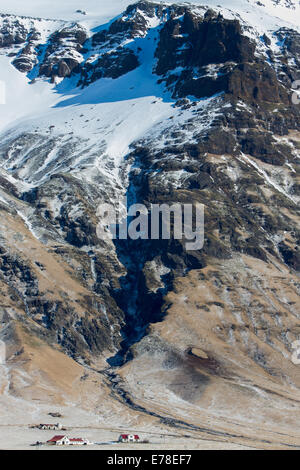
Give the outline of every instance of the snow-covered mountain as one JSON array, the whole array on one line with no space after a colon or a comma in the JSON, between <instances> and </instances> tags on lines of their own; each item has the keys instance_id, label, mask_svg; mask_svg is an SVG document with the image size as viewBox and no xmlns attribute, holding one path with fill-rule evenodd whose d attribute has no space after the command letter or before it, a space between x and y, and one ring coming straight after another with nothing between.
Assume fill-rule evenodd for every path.
<instances>
[{"instance_id":1,"label":"snow-covered mountain","mask_svg":"<svg viewBox=\"0 0 300 470\"><path fill-rule=\"evenodd\" d=\"M2 216L0 256L0 315L3 326L0 338L9 342L9 365L11 388L21 394L21 382L15 374L28 360L20 352L34 336L86 367L101 368L113 391L135 410L169 420L170 424L200 431L199 422L205 419L209 430L218 428L221 434L244 422L243 436L253 440L251 424L254 418L251 406L258 408L258 422L276 430L276 416L265 408L277 409L290 440L298 441L292 431L297 415L295 409L300 382L299 369L290 359L293 343L299 333L299 208L300 190L299 173L300 109L295 98L295 82L300 79L299 2L289 0L229 1L184 2L110 2L52 2L0 2L0 80L5 82L6 104L0 106L0 208ZM206 206L204 250L188 252L180 240L101 241L97 236L97 207L101 202L118 204L126 195L129 203L200 202ZM29 390L34 388L33 376L26 370Z\"/></svg>"}]
</instances>

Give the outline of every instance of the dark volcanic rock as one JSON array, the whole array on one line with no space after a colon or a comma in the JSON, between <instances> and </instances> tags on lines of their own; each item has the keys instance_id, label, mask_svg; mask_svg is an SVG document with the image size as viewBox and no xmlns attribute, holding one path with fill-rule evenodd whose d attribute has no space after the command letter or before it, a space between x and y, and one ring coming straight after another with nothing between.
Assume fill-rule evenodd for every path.
<instances>
[{"instance_id":1,"label":"dark volcanic rock","mask_svg":"<svg viewBox=\"0 0 300 470\"><path fill-rule=\"evenodd\" d=\"M232 72L229 76L228 83L228 87L225 91L231 94L236 98L253 104L257 104L266 102L273 103L277 103L281 102L288 104L290 100L286 91L278 82L275 71L267 64L258 62L254 64L239 64Z\"/></svg>"},{"instance_id":2,"label":"dark volcanic rock","mask_svg":"<svg viewBox=\"0 0 300 470\"><path fill-rule=\"evenodd\" d=\"M283 242L279 244L279 249L284 259L285 263L297 271L300 271L300 253L297 249L293 249Z\"/></svg>"},{"instance_id":3,"label":"dark volcanic rock","mask_svg":"<svg viewBox=\"0 0 300 470\"><path fill-rule=\"evenodd\" d=\"M81 25L75 24L70 27L65 27L56 32L50 37L48 46L46 50L44 58L40 66L39 74L48 77L67 77L77 68L83 59L82 55L80 53L82 50L82 46L87 39L87 32Z\"/></svg>"},{"instance_id":4,"label":"dark volcanic rock","mask_svg":"<svg viewBox=\"0 0 300 470\"><path fill-rule=\"evenodd\" d=\"M81 74L81 78L79 82L80 85L85 86L99 79L104 77L111 78L115 79L133 70L139 66L139 62L137 57L131 49L124 48L115 52L103 54L97 61L95 64L88 64L82 69Z\"/></svg>"},{"instance_id":5,"label":"dark volcanic rock","mask_svg":"<svg viewBox=\"0 0 300 470\"><path fill-rule=\"evenodd\" d=\"M225 20L220 16L211 18L207 17L203 20L187 10L182 20L176 19L167 21L160 34L160 40L155 54L158 59L156 70L157 75L162 75L178 66L189 67L202 67L209 64L219 64L227 62L250 62L254 60L255 44L250 41L247 37L243 36L239 22L236 20Z\"/></svg>"},{"instance_id":6,"label":"dark volcanic rock","mask_svg":"<svg viewBox=\"0 0 300 470\"><path fill-rule=\"evenodd\" d=\"M181 97L191 94L198 98L209 96L222 91L231 91L230 80L231 74L234 69L233 64L254 62L255 44L242 34L241 26L237 20L226 20L220 15L206 14L203 19L195 15L191 11L186 11L182 18L167 21L160 34L160 39L155 54L158 60L156 68L156 73L163 76L167 86L174 90L174 96ZM182 72L172 73L177 67L183 68ZM213 63L213 68L208 67Z\"/></svg>"},{"instance_id":7,"label":"dark volcanic rock","mask_svg":"<svg viewBox=\"0 0 300 470\"><path fill-rule=\"evenodd\" d=\"M260 159L265 162L270 164L277 165L283 165L287 157L283 154L285 150L289 155L290 150L288 147L280 146L276 145L276 142L270 133L260 133L253 131L248 131L244 138L241 141L241 145L242 151Z\"/></svg>"},{"instance_id":8,"label":"dark volcanic rock","mask_svg":"<svg viewBox=\"0 0 300 470\"><path fill-rule=\"evenodd\" d=\"M23 44L26 40L28 32L24 26L17 18L10 15L0 15L3 20L1 29L0 30L0 47L9 47L13 45L18 45Z\"/></svg>"}]
</instances>

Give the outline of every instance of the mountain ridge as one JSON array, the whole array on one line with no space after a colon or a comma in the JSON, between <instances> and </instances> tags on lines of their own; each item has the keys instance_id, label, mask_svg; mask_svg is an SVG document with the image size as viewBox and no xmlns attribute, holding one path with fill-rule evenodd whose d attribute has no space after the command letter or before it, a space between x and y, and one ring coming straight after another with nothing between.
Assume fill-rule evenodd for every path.
<instances>
[{"instance_id":1,"label":"mountain ridge","mask_svg":"<svg viewBox=\"0 0 300 470\"><path fill-rule=\"evenodd\" d=\"M224 9L140 1L95 32L74 23L49 31L42 20L36 36L17 20L7 47L0 47L1 61L10 77L21 79L30 100L37 89L46 93L35 108L2 131L0 147L0 209L3 215L0 258L1 312L4 329L11 319L54 350L58 349L86 370L101 371L104 389L112 390L122 405L161 417L199 427L200 421L212 422L211 429L245 426L243 435L250 437L254 418L251 406L259 407L259 427L266 421L271 433L277 431L276 416L291 439L297 418L299 370L291 361L292 344L299 334L299 208L299 174L300 110L292 100L293 82L299 78L300 34L283 23L267 23L263 33L231 11L229 18L223 16ZM188 253L182 240L99 240L97 236L97 206L101 203L118 204L124 196L149 208L152 204L197 202L205 205L205 241L203 250ZM6 360L9 371L22 370L22 359L12 355ZM17 381L9 395L25 395Z\"/></svg>"}]
</instances>

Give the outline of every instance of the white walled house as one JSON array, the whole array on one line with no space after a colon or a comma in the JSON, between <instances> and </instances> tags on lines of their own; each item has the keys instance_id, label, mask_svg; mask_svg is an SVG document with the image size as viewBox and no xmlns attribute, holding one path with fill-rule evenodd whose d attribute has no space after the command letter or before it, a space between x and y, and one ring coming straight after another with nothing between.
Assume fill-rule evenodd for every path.
<instances>
[{"instance_id":1,"label":"white walled house","mask_svg":"<svg viewBox=\"0 0 300 470\"><path fill-rule=\"evenodd\" d=\"M37 427L40 429L45 430L61 430L62 428L62 424L60 423L56 423L58 424L41 424Z\"/></svg>"},{"instance_id":2,"label":"white walled house","mask_svg":"<svg viewBox=\"0 0 300 470\"><path fill-rule=\"evenodd\" d=\"M52 445L56 445L60 446L65 445L69 445L70 443L68 436L60 435L56 435L51 439L47 441L47 444Z\"/></svg>"},{"instance_id":3,"label":"white walled house","mask_svg":"<svg viewBox=\"0 0 300 470\"><path fill-rule=\"evenodd\" d=\"M119 437L119 442L124 442L128 443L133 442L133 443L140 442L140 437L138 435L130 434L121 434Z\"/></svg>"},{"instance_id":4,"label":"white walled house","mask_svg":"<svg viewBox=\"0 0 300 470\"><path fill-rule=\"evenodd\" d=\"M79 438L69 438L68 436L60 435L56 435L51 439L47 441L47 444L52 445L63 446L82 445L89 445L93 444L87 439Z\"/></svg>"}]
</instances>

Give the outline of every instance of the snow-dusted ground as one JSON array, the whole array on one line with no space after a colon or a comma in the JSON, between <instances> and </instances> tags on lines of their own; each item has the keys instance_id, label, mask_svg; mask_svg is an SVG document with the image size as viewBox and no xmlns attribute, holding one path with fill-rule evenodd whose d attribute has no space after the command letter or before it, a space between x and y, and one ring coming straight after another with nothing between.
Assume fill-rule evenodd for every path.
<instances>
[{"instance_id":1,"label":"snow-dusted ground","mask_svg":"<svg viewBox=\"0 0 300 470\"><path fill-rule=\"evenodd\" d=\"M88 178L90 165L92 174L98 169L104 176L114 177L118 184L118 172L124 156L128 153L130 144L142 136L157 123L165 120L176 113L172 106L174 102L163 90L163 86L157 84L151 70L154 51L154 37L145 46L141 67L117 79L102 79L82 90L74 87L75 82L69 79L57 86L41 79L30 85L27 77L12 66L8 57L0 56L0 78L6 82L6 104L0 106L0 129L3 133L2 140L13 135L18 135L22 132L37 133L46 136L65 136L63 141L74 136L79 140L75 153L77 170L82 170L81 166L85 166L85 173ZM39 169L36 181L40 182L43 178L40 173L47 178L48 174L47 169L57 170L57 165L52 168L61 144L58 144ZM25 169L21 176L25 180L33 177L32 172ZM93 156L91 164L86 161L89 154ZM10 169L9 159L5 168Z\"/></svg>"},{"instance_id":2,"label":"snow-dusted ground","mask_svg":"<svg viewBox=\"0 0 300 470\"><path fill-rule=\"evenodd\" d=\"M109 413L109 417L83 410L76 406L63 406L55 407L34 402L30 402L4 394L0 398L0 438L2 450L29 450L31 445L37 442L45 442L56 434L56 431L42 431L38 429L30 429L29 426L46 422L55 423L59 421L68 429L59 433L74 437L83 437L96 444L83 448L87 450L100 450L111 449L116 450L127 449L162 449L247 449L254 448L237 443L230 443L221 438L209 440L206 435L200 436L195 433L191 432L188 440L185 435L187 431L172 429L171 430L155 420L146 416L142 421L138 420L132 421L124 408L120 416ZM120 434L127 432L138 433L141 439L149 439L149 444L142 444L137 445L116 443ZM62 414L62 418L53 418L48 415L49 411L58 411ZM59 450L58 447L38 446L38 450ZM69 449L76 450L77 446ZM0 378L2 372L0 367Z\"/></svg>"},{"instance_id":3,"label":"snow-dusted ground","mask_svg":"<svg viewBox=\"0 0 300 470\"><path fill-rule=\"evenodd\" d=\"M29 85L29 81L25 74L21 73L11 64L9 59L5 56L0 56L0 80L5 81L5 104L0 105L0 130L12 123L17 124L16 120L23 118L29 115L34 115L38 113L43 109L48 108L53 105L58 101L58 96L54 94L52 88L48 83L40 81L33 86Z\"/></svg>"}]
</instances>

